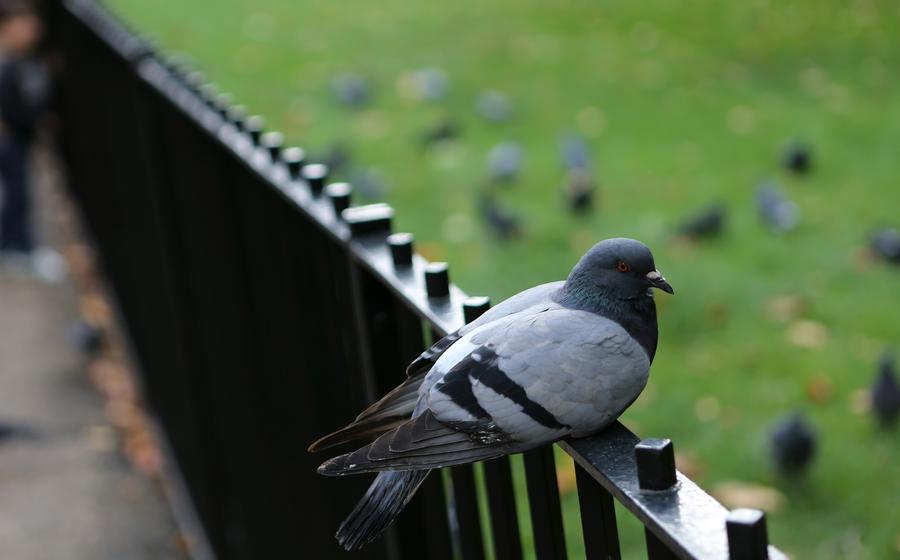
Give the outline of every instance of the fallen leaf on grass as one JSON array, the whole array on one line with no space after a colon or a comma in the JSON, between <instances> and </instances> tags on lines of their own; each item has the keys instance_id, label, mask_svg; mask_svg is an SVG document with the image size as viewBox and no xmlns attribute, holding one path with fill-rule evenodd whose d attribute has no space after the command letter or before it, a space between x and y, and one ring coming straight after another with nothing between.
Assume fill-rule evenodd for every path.
<instances>
[{"instance_id":1,"label":"fallen leaf on grass","mask_svg":"<svg viewBox=\"0 0 900 560\"><path fill-rule=\"evenodd\" d=\"M774 513L781 509L786 501L785 496L776 489L763 485L739 481L724 481L713 488L712 495L730 509L742 507L759 509L769 513Z\"/></svg>"},{"instance_id":2,"label":"fallen leaf on grass","mask_svg":"<svg viewBox=\"0 0 900 560\"><path fill-rule=\"evenodd\" d=\"M705 396L698 399L695 403L694 409L695 415L700 422L709 422L714 420L718 417L721 408L718 399L712 396Z\"/></svg>"},{"instance_id":3,"label":"fallen leaf on grass","mask_svg":"<svg viewBox=\"0 0 900 560\"><path fill-rule=\"evenodd\" d=\"M765 313L768 319L777 322L787 322L796 319L801 316L807 310L807 304L801 297L794 295L781 295L772 298L767 303L765 307Z\"/></svg>"},{"instance_id":4,"label":"fallen leaf on grass","mask_svg":"<svg viewBox=\"0 0 900 560\"><path fill-rule=\"evenodd\" d=\"M818 404L826 402L832 393L832 384L829 378L823 374L818 374L813 376L806 381L805 389L806 393L810 400Z\"/></svg>"},{"instance_id":5,"label":"fallen leaf on grass","mask_svg":"<svg viewBox=\"0 0 900 560\"><path fill-rule=\"evenodd\" d=\"M693 452L689 451L675 452L675 461L677 469L691 479L695 479L702 475L705 469L704 466Z\"/></svg>"},{"instance_id":6,"label":"fallen leaf on grass","mask_svg":"<svg viewBox=\"0 0 900 560\"><path fill-rule=\"evenodd\" d=\"M788 339L792 344L798 347L812 349L820 349L825 346L828 340L828 332L826 327L821 323L810 320L801 320L793 323L789 328L787 333Z\"/></svg>"},{"instance_id":7,"label":"fallen leaf on grass","mask_svg":"<svg viewBox=\"0 0 900 560\"><path fill-rule=\"evenodd\" d=\"M849 401L849 407L852 413L859 415L867 414L871 408L871 396L869 391L865 389L857 389L850 394Z\"/></svg>"}]
</instances>

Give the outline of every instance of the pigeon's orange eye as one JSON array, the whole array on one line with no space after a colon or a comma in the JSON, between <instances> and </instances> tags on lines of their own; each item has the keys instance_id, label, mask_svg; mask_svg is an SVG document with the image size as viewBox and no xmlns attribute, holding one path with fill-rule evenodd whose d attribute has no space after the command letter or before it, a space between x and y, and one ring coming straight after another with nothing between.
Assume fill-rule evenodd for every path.
<instances>
[{"instance_id":1,"label":"pigeon's orange eye","mask_svg":"<svg viewBox=\"0 0 900 560\"><path fill-rule=\"evenodd\" d=\"M626 263L623 261L619 261L617 264L617 269L621 272L626 272L630 271L630 266Z\"/></svg>"}]
</instances>

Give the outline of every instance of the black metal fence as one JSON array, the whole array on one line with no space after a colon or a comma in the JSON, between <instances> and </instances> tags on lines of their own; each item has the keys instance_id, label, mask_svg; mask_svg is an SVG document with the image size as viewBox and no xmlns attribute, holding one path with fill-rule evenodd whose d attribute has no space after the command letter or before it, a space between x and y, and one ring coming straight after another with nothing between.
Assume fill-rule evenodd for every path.
<instances>
[{"instance_id":1,"label":"black metal fence","mask_svg":"<svg viewBox=\"0 0 900 560\"><path fill-rule=\"evenodd\" d=\"M51 47L63 55L57 93L63 152L70 187L80 205L113 288L141 370L145 394L160 423L212 551L220 560L342 557L332 534L370 481L365 477L326 479L314 474L321 457L306 454L307 443L352 418L355 412L401 380L405 366L426 345L425 333L441 337L486 309L485 298L468 298L447 280L447 265L427 262L411 251L411 235L390 235L392 211L386 204L351 208L346 186L327 186L327 169L305 163L302 149L283 149L278 135L269 134L217 96L195 75L163 58L99 6L88 0L72 0L50 4ZM768 545L763 514L746 510L731 513L675 469L671 441L640 439L618 423L598 436L559 444L575 460L586 555L591 559L620 557L614 499L626 506L644 525L649 558L783 558L782 554ZM483 464L489 516L481 520L473 467L450 468L449 485L432 475L387 537L355 555L370 558L522 558L531 552L523 550L509 459ZM523 454L534 551L539 560L567 557L552 449Z\"/></svg>"}]
</instances>

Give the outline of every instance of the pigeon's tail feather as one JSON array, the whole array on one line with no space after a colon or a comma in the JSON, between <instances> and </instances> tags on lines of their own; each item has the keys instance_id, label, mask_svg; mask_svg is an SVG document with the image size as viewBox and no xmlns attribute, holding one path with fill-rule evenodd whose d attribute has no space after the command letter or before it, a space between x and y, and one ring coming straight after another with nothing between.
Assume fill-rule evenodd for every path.
<instances>
[{"instance_id":1,"label":"pigeon's tail feather","mask_svg":"<svg viewBox=\"0 0 900 560\"><path fill-rule=\"evenodd\" d=\"M381 399L362 412L352 423L337 431L324 436L310 445L308 451L312 452L321 450L368 436L378 435L395 428L409 420L418 399L418 390L424 378L424 373L409 378Z\"/></svg>"},{"instance_id":2,"label":"pigeon's tail feather","mask_svg":"<svg viewBox=\"0 0 900 560\"><path fill-rule=\"evenodd\" d=\"M408 503L431 470L417 470L415 471L392 471L379 473L365 495L340 526L335 536L341 546L348 551L361 548L375 539L385 531Z\"/></svg>"}]
</instances>

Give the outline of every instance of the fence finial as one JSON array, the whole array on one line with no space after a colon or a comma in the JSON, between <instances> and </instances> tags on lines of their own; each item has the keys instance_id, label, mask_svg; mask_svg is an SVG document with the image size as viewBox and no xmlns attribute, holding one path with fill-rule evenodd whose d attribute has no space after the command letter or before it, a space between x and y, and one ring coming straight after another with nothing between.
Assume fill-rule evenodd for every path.
<instances>
[{"instance_id":1,"label":"fence finial","mask_svg":"<svg viewBox=\"0 0 900 560\"><path fill-rule=\"evenodd\" d=\"M640 488L648 490L664 490L673 486L677 482L674 457L674 449L671 440L650 438L640 441L635 447L638 479Z\"/></svg>"},{"instance_id":2,"label":"fence finial","mask_svg":"<svg viewBox=\"0 0 900 560\"><path fill-rule=\"evenodd\" d=\"M396 233L391 235L387 238L387 242L390 248L393 262L395 268L407 268L412 266L413 258L413 244L414 238L411 233Z\"/></svg>"},{"instance_id":3,"label":"fence finial","mask_svg":"<svg viewBox=\"0 0 900 560\"><path fill-rule=\"evenodd\" d=\"M432 262L427 265L425 269L425 275L426 291L429 298L445 298L449 296L449 279L448 266L446 262Z\"/></svg>"},{"instance_id":4,"label":"fence finial","mask_svg":"<svg viewBox=\"0 0 900 560\"><path fill-rule=\"evenodd\" d=\"M298 180L301 175L301 171L305 163L305 153L303 149L298 147L291 147L284 150L282 157L283 161L286 163L291 180Z\"/></svg>"},{"instance_id":5,"label":"fence finial","mask_svg":"<svg viewBox=\"0 0 900 560\"><path fill-rule=\"evenodd\" d=\"M313 195L318 198L322 193L329 169L325 164L309 164L303 167L302 172L303 177L307 182Z\"/></svg>"},{"instance_id":6,"label":"fence finial","mask_svg":"<svg viewBox=\"0 0 900 560\"><path fill-rule=\"evenodd\" d=\"M342 212L342 218L350 227L351 236L354 237L370 234L379 233L390 233L394 212L392 207L386 204L380 203L348 208Z\"/></svg>"},{"instance_id":7,"label":"fence finial","mask_svg":"<svg viewBox=\"0 0 900 560\"><path fill-rule=\"evenodd\" d=\"M730 512L726 519L726 527L730 560L764 560L768 558L768 540L765 516L764 512L759 510L746 508L739 508Z\"/></svg>"},{"instance_id":8,"label":"fence finial","mask_svg":"<svg viewBox=\"0 0 900 560\"><path fill-rule=\"evenodd\" d=\"M249 135L254 146L258 146L265 126L265 121L263 117L259 115L253 115L246 119L245 124L245 130Z\"/></svg>"},{"instance_id":9,"label":"fence finial","mask_svg":"<svg viewBox=\"0 0 900 560\"><path fill-rule=\"evenodd\" d=\"M342 219L341 213L350 206L352 194L352 187L348 182L330 183L325 189L325 195L330 199L336 215Z\"/></svg>"},{"instance_id":10,"label":"fence finial","mask_svg":"<svg viewBox=\"0 0 900 560\"><path fill-rule=\"evenodd\" d=\"M275 131L271 131L264 134L261 139L261 144L269 154L272 163L276 163L279 161L283 144L283 135L279 132Z\"/></svg>"},{"instance_id":11,"label":"fence finial","mask_svg":"<svg viewBox=\"0 0 900 560\"><path fill-rule=\"evenodd\" d=\"M463 304L463 309L464 319L466 323L470 323L478 318L490 308L490 298L486 296L474 296L466 298Z\"/></svg>"}]
</instances>

